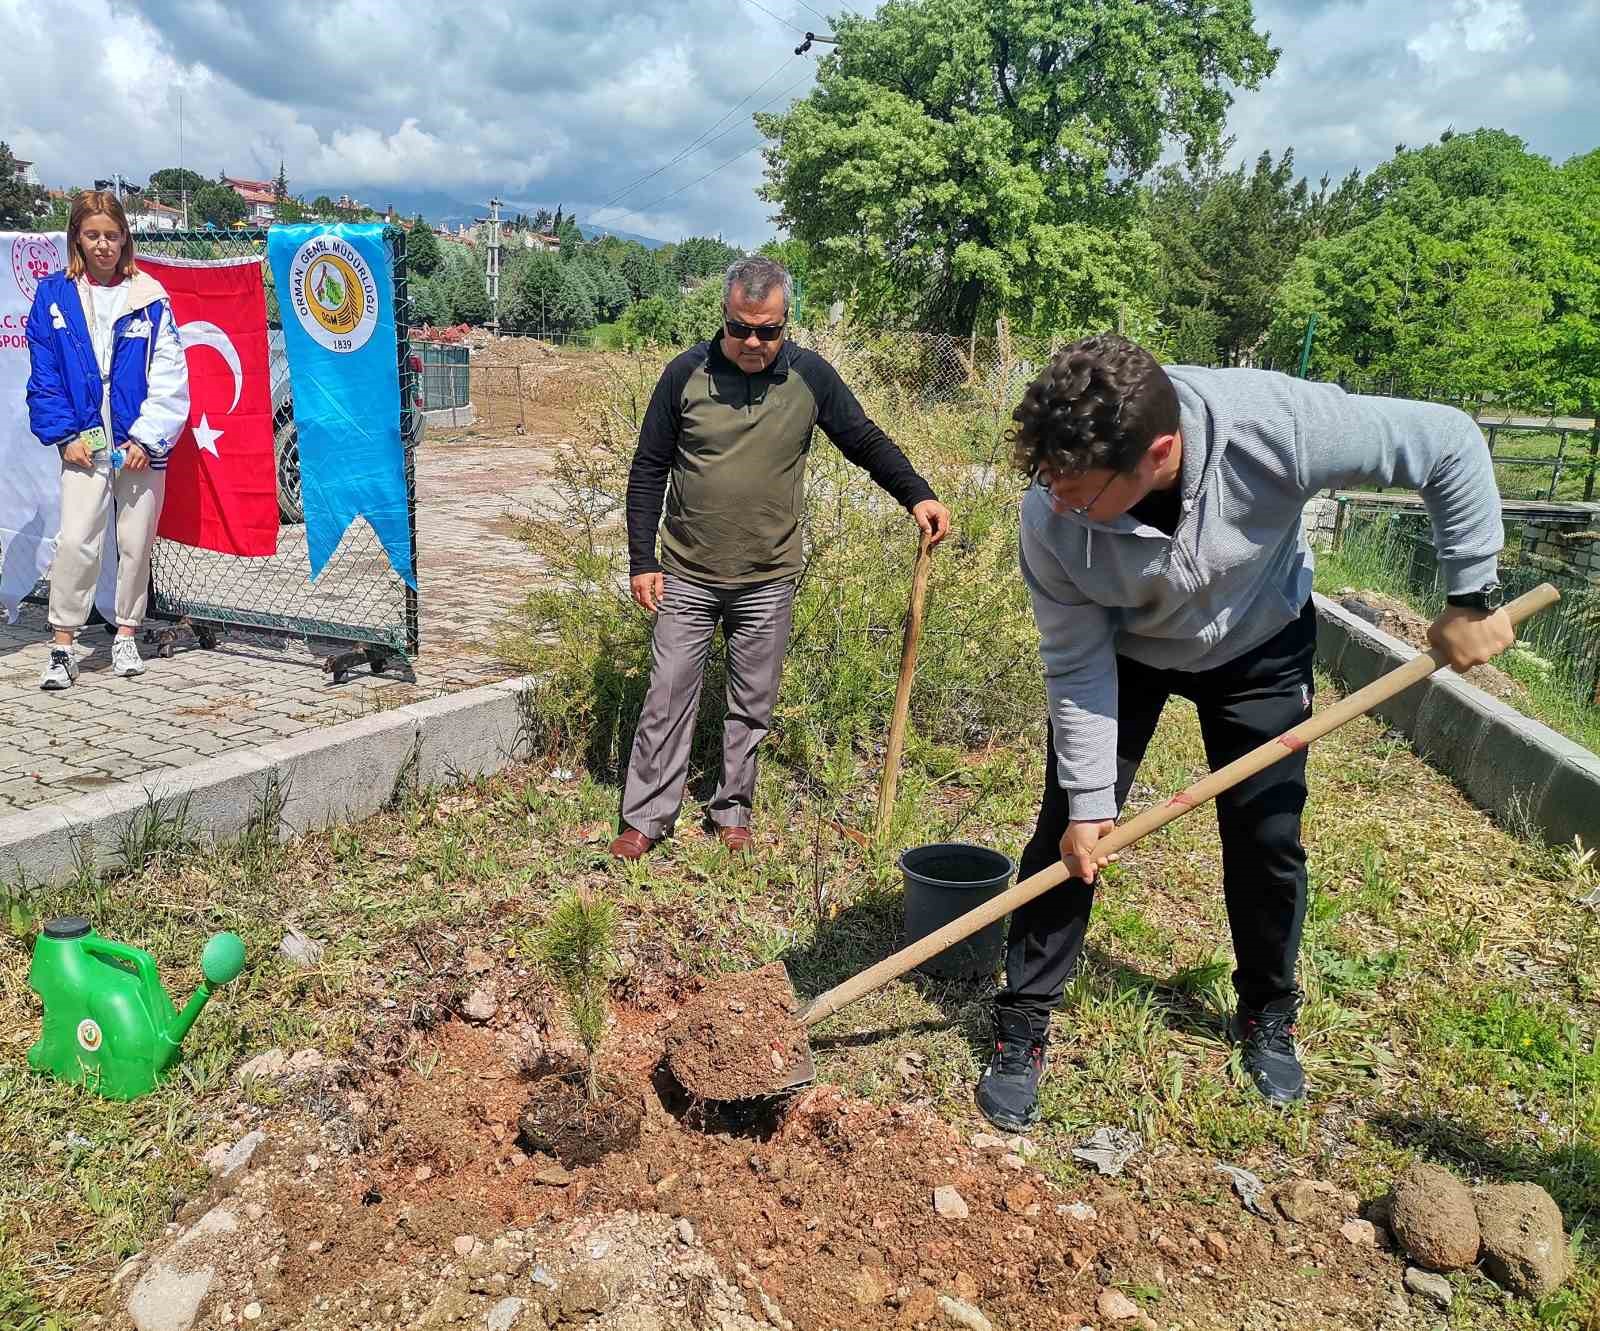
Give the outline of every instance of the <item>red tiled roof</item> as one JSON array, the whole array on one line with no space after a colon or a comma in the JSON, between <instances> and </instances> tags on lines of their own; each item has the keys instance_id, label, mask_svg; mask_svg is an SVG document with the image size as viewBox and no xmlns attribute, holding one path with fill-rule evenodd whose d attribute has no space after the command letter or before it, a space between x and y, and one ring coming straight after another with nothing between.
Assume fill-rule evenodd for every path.
<instances>
[{"instance_id":1,"label":"red tiled roof","mask_svg":"<svg viewBox=\"0 0 1600 1331\"><path fill-rule=\"evenodd\" d=\"M224 182L247 203L274 205L279 202L273 182L254 181L223 176Z\"/></svg>"}]
</instances>

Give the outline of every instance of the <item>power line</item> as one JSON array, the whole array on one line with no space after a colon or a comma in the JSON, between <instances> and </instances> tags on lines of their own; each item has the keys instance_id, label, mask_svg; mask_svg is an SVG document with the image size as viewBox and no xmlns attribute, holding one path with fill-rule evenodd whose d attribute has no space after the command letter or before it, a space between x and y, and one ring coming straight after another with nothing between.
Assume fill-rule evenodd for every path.
<instances>
[{"instance_id":1,"label":"power line","mask_svg":"<svg viewBox=\"0 0 1600 1331\"><path fill-rule=\"evenodd\" d=\"M831 22L827 15L821 13L809 4L805 3L805 0L795 0L800 6L826 22Z\"/></svg>"},{"instance_id":2,"label":"power line","mask_svg":"<svg viewBox=\"0 0 1600 1331\"><path fill-rule=\"evenodd\" d=\"M804 36L805 30L790 20L782 17L767 8L757 0L747 0L753 6L770 17Z\"/></svg>"},{"instance_id":3,"label":"power line","mask_svg":"<svg viewBox=\"0 0 1600 1331\"><path fill-rule=\"evenodd\" d=\"M628 210L639 214L642 214L692 188L763 146L761 142L757 142L713 168L697 179L686 184L640 208Z\"/></svg>"},{"instance_id":4,"label":"power line","mask_svg":"<svg viewBox=\"0 0 1600 1331\"><path fill-rule=\"evenodd\" d=\"M708 137L743 106L787 69L797 57L792 56L756 87L675 156L661 166L631 183L600 206L596 213L602 212L611 207L639 186L681 161L703 146L707 146L716 139Z\"/></svg>"},{"instance_id":5,"label":"power line","mask_svg":"<svg viewBox=\"0 0 1600 1331\"><path fill-rule=\"evenodd\" d=\"M641 208L630 207L627 212L642 213L690 188L762 145L757 143L693 181ZM758 109L763 110L778 102L806 82L809 77L809 73L792 83L771 98ZM731 133L740 126L733 124L700 146L708 146Z\"/></svg>"}]
</instances>

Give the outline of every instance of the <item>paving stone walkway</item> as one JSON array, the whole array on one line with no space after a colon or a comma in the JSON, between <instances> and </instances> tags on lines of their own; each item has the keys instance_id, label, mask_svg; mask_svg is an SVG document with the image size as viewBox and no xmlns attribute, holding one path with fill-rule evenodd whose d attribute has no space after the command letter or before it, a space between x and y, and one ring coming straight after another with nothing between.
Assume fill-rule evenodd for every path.
<instances>
[{"instance_id":1,"label":"paving stone walkway","mask_svg":"<svg viewBox=\"0 0 1600 1331\"><path fill-rule=\"evenodd\" d=\"M320 669L326 646L261 634L230 633L212 650L202 649L189 631L181 631L176 656L162 660L146 645L147 673L131 681L110 674L110 638L97 626L81 638L82 673L74 689L49 694L36 687L47 654L45 608L26 604L17 625L0 624L0 815L93 791L107 785L431 696L504 678L513 672L494 650L508 610L520 601L539 563L518 539L507 514L545 502L550 438L531 435L501 439L429 437L417 457L419 594L422 649L411 677L369 675L364 667L338 686Z\"/></svg>"}]
</instances>

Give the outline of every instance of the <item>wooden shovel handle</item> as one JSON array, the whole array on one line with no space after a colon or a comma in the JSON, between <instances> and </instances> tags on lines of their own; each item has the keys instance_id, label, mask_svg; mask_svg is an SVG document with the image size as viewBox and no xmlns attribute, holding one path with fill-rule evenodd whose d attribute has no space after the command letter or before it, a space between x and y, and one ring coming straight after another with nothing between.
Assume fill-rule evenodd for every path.
<instances>
[{"instance_id":1,"label":"wooden shovel handle","mask_svg":"<svg viewBox=\"0 0 1600 1331\"><path fill-rule=\"evenodd\" d=\"M909 701L923 623L924 605L931 569L932 538L930 534L923 533L915 566L899 676L881 781L874 839L880 846L886 839L894 807L898 774L903 747Z\"/></svg>"},{"instance_id":2,"label":"wooden shovel handle","mask_svg":"<svg viewBox=\"0 0 1600 1331\"><path fill-rule=\"evenodd\" d=\"M1215 798L1219 794L1400 693L1447 664L1436 647L1407 662L1278 737L1263 744L1163 802L1120 825L1098 844L1107 855L1124 849L1150 833ZM813 1025L1065 881L1070 875L1065 862L1059 861L817 997L797 1018L805 1026ZM1504 607L1514 626L1561 599L1556 588L1545 582Z\"/></svg>"}]
</instances>

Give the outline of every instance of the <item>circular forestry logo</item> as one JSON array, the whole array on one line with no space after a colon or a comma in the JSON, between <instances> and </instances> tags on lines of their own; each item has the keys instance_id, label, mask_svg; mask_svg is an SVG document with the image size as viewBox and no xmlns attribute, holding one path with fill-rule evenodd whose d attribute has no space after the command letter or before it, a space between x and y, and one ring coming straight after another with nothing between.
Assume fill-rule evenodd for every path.
<instances>
[{"instance_id":1,"label":"circular forestry logo","mask_svg":"<svg viewBox=\"0 0 1600 1331\"><path fill-rule=\"evenodd\" d=\"M295 252L289 268L290 302L304 330L320 345L329 350L344 353L357 351L368 341L376 324L378 307L376 284L369 264L356 249L337 236L325 235L309 239Z\"/></svg>"},{"instance_id":2,"label":"circular forestry logo","mask_svg":"<svg viewBox=\"0 0 1600 1331\"><path fill-rule=\"evenodd\" d=\"M50 236L34 234L18 234L11 242L11 268L15 282L24 300L31 302L36 292L39 281L50 272L62 266L62 258L55 242Z\"/></svg>"},{"instance_id":3,"label":"circular forestry logo","mask_svg":"<svg viewBox=\"0 0 1600 1331\"><path fill-rule=\"evenodd\" d=\"M96 1022L91 1019L85 1019L79 1022L77 1030L77 1037L81 1047L86 1051L92 1053L99 1051L102 1041L102 1033Z\"/></svg>"}]
</instances>

